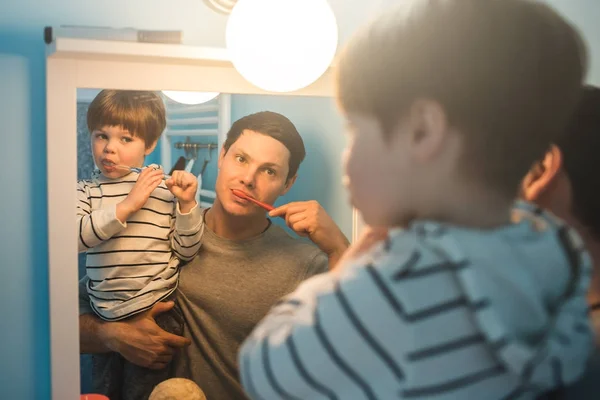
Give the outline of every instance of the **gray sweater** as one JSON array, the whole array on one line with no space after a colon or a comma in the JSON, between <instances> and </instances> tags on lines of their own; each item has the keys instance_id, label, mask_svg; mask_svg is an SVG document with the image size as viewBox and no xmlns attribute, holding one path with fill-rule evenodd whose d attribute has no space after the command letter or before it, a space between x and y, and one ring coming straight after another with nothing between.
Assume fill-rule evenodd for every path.
<instances>
[{"instance_id":1,"label":"gray sweater","mask_svg":"<svg viewBox=\"0 0 600 400\"><path fill-rule=\"evenodd\" d=\"M221 238L205 227L201 250L195 259L181 268L178 292L178 303L185 320L184 336L191 340L192 344L176 354L173 364L173 376L189 378L197 383L211 400L247 399L239 382L237 356L238 348L255 326L281 297L294 290L300 282L311 276L325 271L328 267L328 258L315 246L293 238L277 225L272 224L265 232L254 238L243 241L233 241ZM80 308L81 314L91 311L83 293Z\"/></svg>"}]
</instances>

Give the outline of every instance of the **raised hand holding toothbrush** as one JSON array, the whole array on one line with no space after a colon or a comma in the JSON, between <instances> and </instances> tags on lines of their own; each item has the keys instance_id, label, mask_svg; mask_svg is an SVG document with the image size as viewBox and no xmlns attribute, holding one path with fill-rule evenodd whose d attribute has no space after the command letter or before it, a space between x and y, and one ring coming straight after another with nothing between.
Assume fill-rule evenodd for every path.
<instances>
[{"instance_id":1,"label":"raised hand holding toothbrush","mask_svg":"<svg viewBox=\"0 0 600 400\"><path fill-rule=\"evenodd\" d=\"M140 173L136 182L133 188L124 200L116 205L116 217L124 224L131 215L141 209L148 200L151 194L163 180L164 172L162 169L150 168L144 168Z\"/></svg>"}]
</instances>

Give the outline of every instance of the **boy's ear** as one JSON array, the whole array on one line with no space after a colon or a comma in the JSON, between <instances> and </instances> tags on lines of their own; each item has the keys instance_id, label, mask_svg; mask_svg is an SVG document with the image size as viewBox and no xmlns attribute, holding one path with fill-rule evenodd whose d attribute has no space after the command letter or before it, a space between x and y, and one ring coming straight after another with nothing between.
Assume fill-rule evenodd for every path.
<instances>
[{"instance_id":1,"label":"boy's ear","mask_svg":"<svg viewBox=\"0 0 600 400\"><path fill-rule=\"evenodd\" d=\"M542 161L533 166L523 181L522 186L522 193L525 200L533 202L537 201L545 194L555 181L561 170L562 166L562 154L557 146L552 145Z\"/></svg>"},{"instance_id":2,"label":"boy's ear","mask_svg":"<svg viewBox=\"0 0 600 400\"><path fill-rule=\"evenodd\" d=\"M151 145L146 147L145 154L144 152L145 156L146 156L153 152L157 145L158 141L159 140L155 140Z\"/></svg>"},{"instance_id":3,"label":"boy's ear","mask_svg":"<svg viewBox=\"0 0 600 400\"><path fill-rule=\"evenodd\" d=\"M411 143L414 147L417 158L423 161L430 159L438 152L443 149L446 133L448 126L446 114L443 108L438 102L426 99L414 101L411 107L409 118L409 127L412 137Z\"/></svg>"},{"instance_id":4,"label":"boy's ear","mask_svg":"<svg viewBox=\"0 0 600 400\"><path fill-rule=\"evenodd\" d=\"M280 194L282 195L285 195L291 188L295 182L297 178L297 175L292 176L294 177L289 178L286 182L284 187L284 191Z\"/></svg>"}]
</instances>

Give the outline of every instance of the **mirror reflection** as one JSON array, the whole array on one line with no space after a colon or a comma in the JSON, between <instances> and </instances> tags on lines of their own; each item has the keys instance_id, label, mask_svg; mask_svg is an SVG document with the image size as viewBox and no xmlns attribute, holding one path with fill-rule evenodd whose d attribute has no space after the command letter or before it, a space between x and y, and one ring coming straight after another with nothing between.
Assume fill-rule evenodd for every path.
<instances>
[{"instance_id":1,"label":"mirror reflection","mask_svg":"<svg viewBox=\"0 0 600 400\"><path fill-rule=\"evenodd\" d=\"M79 249L81 374L82 393L102 393L112 400L148 398L158 384L172 377L187 378L201 385L201 393L210 399L246 398L238 379L237 348L277 300L296 288L301 281L326 270L346 250L352 227L352 210L342 186L341 152L345 146L341 119L331 98L261 95L222 94L200 105L181 104L159 92L89 89L79 89L77 104L78 174L77 193L78 245ZM179 387L192 384L184 380Z\"/></svg>"}]
</instances>

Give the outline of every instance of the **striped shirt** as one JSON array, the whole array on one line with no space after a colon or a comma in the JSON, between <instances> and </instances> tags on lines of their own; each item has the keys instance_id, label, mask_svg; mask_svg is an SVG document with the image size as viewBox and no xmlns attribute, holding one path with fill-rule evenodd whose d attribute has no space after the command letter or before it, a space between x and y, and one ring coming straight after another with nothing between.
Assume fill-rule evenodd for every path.
<instances>
[{"instance_id":1,"label":"striped shirt","mask_svg":"<svg viewBox=\"0 0 600 400\"><path fill-rule=\"evenodd\" d=\"M169 296L177 287L180 262L193 259L199 251L204 227L202 214L198 204L188 213L182 214L173 195L163 182L155 189L146 203L141 209L130 216L126 223L121 223L116 216L116 205L127 197L135 184L139 174L133 172L119 179L109 179L97 173L92 179L79 181L77 187L77 215L79 252L87 252L86 272L89 279L87 286L92 308L98 316L105 320L119 320L152 307L157 302Z\"/></svg>"},{"instance_id":2,"label":"striped shirt","mask_svg":"<svg viewBox=\"0 0 600 400\"><path fill-rule=\"evenodd\" d=\"M338 272L322 274L306 281L294 292L275 305L242 346L239 355L242 383L252 399L530 399L541 393L574 381L582 374L593 347L593 338L587 317L586 295L591 273L591 261L578 236L554 217L528 204L520 203L514 214L514 223L494 230L475 230L425 221L415 222L406 230L392 230L387 240L376 245L365 254L347 262Z\"/></svg>"}]
</instances>

